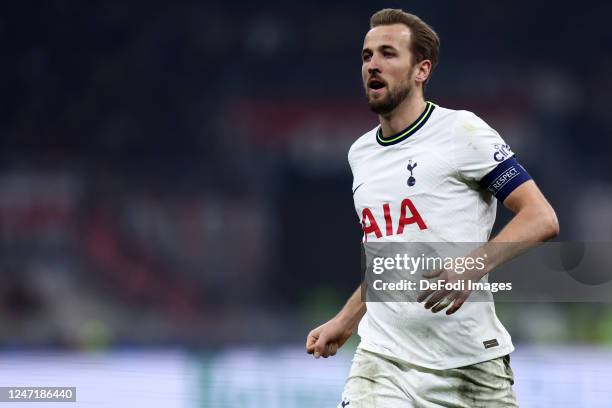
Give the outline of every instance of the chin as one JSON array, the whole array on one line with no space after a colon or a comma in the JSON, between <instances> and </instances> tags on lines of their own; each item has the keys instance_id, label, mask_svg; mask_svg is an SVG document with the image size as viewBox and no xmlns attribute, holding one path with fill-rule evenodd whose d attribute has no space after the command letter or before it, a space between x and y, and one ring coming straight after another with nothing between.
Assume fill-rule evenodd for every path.
<instances>
[{"instance_id":1,"label":"chin","mask_svg":"<svg viewBox=\"0 0 612 408\"><path fill-rule=\"evenodd\" d=\"M377 101L369 101L368 105L369 105L370 110L374 112L375 113L383 115L389 113L395 108L390 106L388 102L384 100L379 100Z\"/></svg>"},{"instance_id":2,"label":"chin","mask_svg":"<svg viewBox=\"0 0 612 408\"><path fill-rule=\"evenodd\" d=\"M384 97L380 95L376 95L378 96L368 96L368 103L371 107L376 106L385 105L389 102L387 100L388 98L386 96Z\"/></svg>"}]
</instances>

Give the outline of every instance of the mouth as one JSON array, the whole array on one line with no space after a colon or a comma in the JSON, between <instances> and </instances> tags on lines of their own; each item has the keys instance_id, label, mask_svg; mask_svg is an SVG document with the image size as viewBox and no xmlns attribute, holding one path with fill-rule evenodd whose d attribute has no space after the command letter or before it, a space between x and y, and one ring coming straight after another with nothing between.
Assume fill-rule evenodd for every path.
<instances>
[{"instance_id":1,"label":"mouth","mask_svg":"<svg viewBox=\"0 0 612 408\"><path fill-rule=\"evenodd\" d=\"M367 86L369 90L372 90L377 91L382 89L386 87L386 83L381 79L377 78L372 78L368 81Z\"/></svg>"}]
</instances>

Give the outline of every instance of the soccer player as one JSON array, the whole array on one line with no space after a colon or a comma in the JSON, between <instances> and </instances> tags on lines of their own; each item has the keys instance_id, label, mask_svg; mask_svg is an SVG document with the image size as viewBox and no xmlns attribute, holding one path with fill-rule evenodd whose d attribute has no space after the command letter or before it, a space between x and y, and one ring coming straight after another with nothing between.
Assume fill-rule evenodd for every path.
<instances>
[{"instance_id":1,"label":"soccer player","mask_svg":"<svg viewBox=\"0 0 612 408\"><path fill-rule=\"evenodd\" d=\"M379 117L380 125L360 137L350 148L348 158L353 175L354 204L361 223L365 242L487 242L495 219L497 199L515 214L513 218L490 243L519 243L491 253L484 269L470 279L477 281L496 267L537 243L557 236L559 227L556 214L534 182L496 131L472 112L444 108L424 99L424 88L438 60L439 38L432 28L416 16L397 9L383 9L372 16L362 49L362 77L369 106ZM421 294L418 303L363 302L359 287L338 314L328 322L312 330L307 337L306 350L317 358L333 356L357 328L360 340L339 406L345 408L442 407L516 407L517 403L512 387L513 375L509 365L509 354L514 349L509 335L497 318L492 302L466 302L470 290L430 290ZM453 282L459 276L451 270L441 270L435 278Z\"/></svg>"}]
</instances>

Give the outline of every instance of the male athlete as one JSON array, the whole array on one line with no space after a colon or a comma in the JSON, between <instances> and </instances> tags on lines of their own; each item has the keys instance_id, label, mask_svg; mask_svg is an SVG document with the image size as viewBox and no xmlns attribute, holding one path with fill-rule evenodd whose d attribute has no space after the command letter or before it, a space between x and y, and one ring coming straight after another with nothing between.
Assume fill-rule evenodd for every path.
<instances>
[{"instance_id":1,"label":"male athlete","mask_svg":"<svg viewBox=\"0 0 612 408\"><path fill-rule=\"evenodd\" d=\"M354 178L353 186L355 207L362 225L365 242L487 242L495 219L497 199L514 213L514 217L490 243L516 243L491 252L484 269L473 273L467 278L477 281L498 266L539 242L558 235L558 222L554 211L499 134L472 112L447 109L424 100L423 90L438 60L439 40L437 34L417 16L399 10L385 9L372 15L362 50L362 77L369 106L379 117L380 125L362 136L350 148L348 157ZM306 350L317 358L333 356L357 328L361 341L355 354L339 408L443 407L517 407L508 355L514 350L510 337L497 318L492 302L466 302L470 290L427 290L415 303L367 302L367 310L359 287L336 316L307 335ZM453 282L460 276L452 270L441 270L427 277Z\"/></svg>"}]
</instances>

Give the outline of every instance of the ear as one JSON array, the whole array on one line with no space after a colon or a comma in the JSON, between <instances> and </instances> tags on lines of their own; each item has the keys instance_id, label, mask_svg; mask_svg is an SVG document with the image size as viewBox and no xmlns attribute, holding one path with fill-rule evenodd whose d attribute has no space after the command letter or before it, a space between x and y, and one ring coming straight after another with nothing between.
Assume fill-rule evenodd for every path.
<instances>
[{"instance_id":1,"label":"ear","mask_svg":"<svg viewBox=\"0 0 612 408\"><path fill-rule=\"evenodd\" d=\"M416 69L415 80L417 83L421 83L424 84L430 76L432 64L431 61L426 59L418 63L415 68Z\"/></svg>"}]
</instances>

